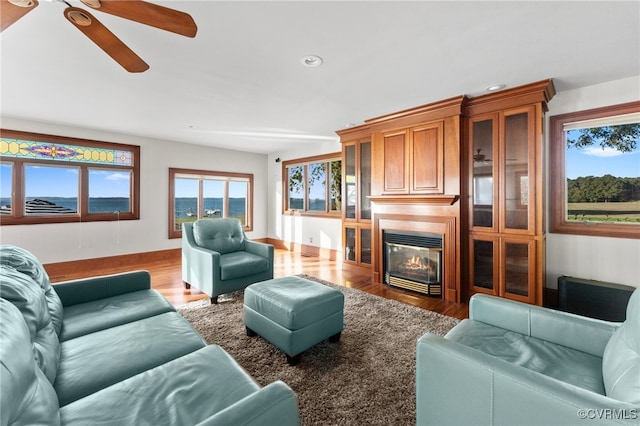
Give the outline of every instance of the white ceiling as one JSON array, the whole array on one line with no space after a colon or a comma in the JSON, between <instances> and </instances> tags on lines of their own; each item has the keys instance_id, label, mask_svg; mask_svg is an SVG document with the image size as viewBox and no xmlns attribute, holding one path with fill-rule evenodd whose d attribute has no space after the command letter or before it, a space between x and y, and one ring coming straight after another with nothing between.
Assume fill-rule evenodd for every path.
<instances>
[{"instance_id":1,"label":"white ceiling","mask_svg":"<svg viewBox=\"0 0 640 426\"><path fill-rule=\"evenodd\" d=\"M63 18L64 4L40 0L40 6L0 34L0 116L18 118L261 153L276 153L310 144L338 139L334 132L349 123L360 124L366 119L463 94L471 96L482 93L487 86L498 83L511 87L553 77L558 92L640 74L640 1L446 2L424 1L405 2L271 1L155 1L162 5L188 12L198 24L198 35L190 39L92 10L93 14L151 66L142 74L129 74ZM300 60L309 53L321 56L325 63L319 68L303 68ZM67 0L74 6L83 7L78 0Z\"/></svg>"}]
</instances>

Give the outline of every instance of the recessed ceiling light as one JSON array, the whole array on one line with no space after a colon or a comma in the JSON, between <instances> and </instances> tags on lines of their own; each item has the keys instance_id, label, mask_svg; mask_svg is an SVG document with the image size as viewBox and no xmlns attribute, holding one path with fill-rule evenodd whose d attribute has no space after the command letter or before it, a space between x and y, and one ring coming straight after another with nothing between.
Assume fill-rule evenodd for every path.
<instances>
[{"instance_id":1,"label":"recessed ceiling light","mask_svg":"<svg viewBox=\"0 0 640 426\"><path fill-rule=\"evenodd\" d=\"M347 123L346 125L345 123L345 128L351 128L356 126L356 123Z\"/></svg>"},{"instance_id":2,"label":"recessed ceiling light","mask_svg":"<svg viewBox=\"0 0 640 426\"><path fill-rule=\"evenodd\" d=\"M314 55L307 55L301 59L301 63L306 66L309 67L316 67L320 66L323 62L322 58L318 56Z\"/></svg>"},{"instance_id":3,"label":"recessed ceiling light","mask_svg":"<svg viewBox=\"0 0 640 426\"><path fill-rule=\"evenodd\" d=\"M488 91L495 91L500 90L506 87L506 85L504 84L495 84L490 86L489 86L485 89Z\"/></svg>"}]
</instances>

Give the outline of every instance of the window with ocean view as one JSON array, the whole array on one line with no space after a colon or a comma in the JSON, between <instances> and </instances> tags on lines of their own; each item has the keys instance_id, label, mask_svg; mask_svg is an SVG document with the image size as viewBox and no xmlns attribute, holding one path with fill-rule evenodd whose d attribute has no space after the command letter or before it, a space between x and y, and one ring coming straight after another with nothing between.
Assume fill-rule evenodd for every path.
<instances>
[{"instance_id":1,"label":"window with ocean view","mask_svg":"<svg viewBox=\"0 0 640 426\"><path fill-rule=\"evenodd\" d=\"M326 155L291 160L283 162L284 201L283 212L313 215L327 215L336 216L341 214L342 203L342 166L341 153L335 153Z\"/></svg>"},{"instance_id":2,"label":"window with ocean view","mask_svg":"<svg viewBox=\"0 0 640 426\"><path fill-rule=\"evenodd\" d=\"M252 230L252 222L253 174L234 173L215 171L209 171L169 168L169 187L170 213L169 238L180 238L182 233L181 229L182 223L195 221L199 219L213 220L224 217L233 217L239 219L246 230Z\"/></svg>"},{"instance_id":3,"label":"window with ocean view","mask_svg":"<svg viewBox=\"0 0 640 426\"><path fill-rule=\"evenodd\" d=\"M91 221L131 220L139 218L139 147L137 146L6 130L0 128L0 175L1 179L0 198L0 220L3 225Z\"/></svg>"}]
</instances>

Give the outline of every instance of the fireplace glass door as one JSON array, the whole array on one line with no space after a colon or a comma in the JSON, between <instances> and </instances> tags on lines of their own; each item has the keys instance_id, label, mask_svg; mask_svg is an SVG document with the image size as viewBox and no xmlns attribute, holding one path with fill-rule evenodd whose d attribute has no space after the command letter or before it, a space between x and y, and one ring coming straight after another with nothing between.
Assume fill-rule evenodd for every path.
<instances>
[{"instance_id":1,"label":"fireplace glass door","mask_svg":"<svg viewBox=\"0 0 640 426\"><path fill-rule=\"evenodd\" d=\"M442 289L442 238L438 236L422 236L390 233L384 232L385 269L385 280L387 284L412 290L431 295L441 295Z\"/></svg>"}]
</instances>

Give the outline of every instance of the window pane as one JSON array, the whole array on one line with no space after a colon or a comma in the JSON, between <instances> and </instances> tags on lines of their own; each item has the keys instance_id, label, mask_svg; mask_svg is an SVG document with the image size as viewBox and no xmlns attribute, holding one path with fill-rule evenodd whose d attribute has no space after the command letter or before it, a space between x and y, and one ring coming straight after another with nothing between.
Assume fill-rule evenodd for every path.
<instances>
[{"instance_id":1,"label":"window pane","mask_svg":"<svg viewBox=\"0 0 640 426\"><path fill-rule=\"evenodd\" d=\"M326 211L326 163L313 163L308 165L308 169L309 205L308 210L313 211Z\"/></svg>"},{"instance_id":2,"label":"window pane","mask_svg":"<svg viewBox=\"0 0 640 426\"><path fill-rule=\"evenodd\" d=\"M576 222L601 222L627 224L640 224L640 122L610 126L571 129L564 133L567 144L565 155L567 184L566 191L567 197L566 220Z\"/></svg>"},{"instance_id":3,"label":"window pane","mask_svg":"<svg viewBox=\"0 0 640 426\"><path fill-rule=\"evenodd\" d=\"M225 181L205 179L203 182L203 192L204 218L214 219L223 217L223 209L224 189Z\"/></svg>"},{"instance_id":4,"label":"window pane","mask_svg":"<svg viewBox=\"0 0 640 426\"><path fill-rule=\"evenodd\" d=\"M180 231L182 222L194 222L198 217L198 207L199 185L198 179L180 178L176 178L174 187L175 189L175 197L174 226L176 231Z\"/></svg>"},{"instance_id":5,"label":"window pane","mask_svg":"<svg viewBox=\"0 0 640 426\"><path fill-rule=\"evenodd\" d=\"M238 218L243 225L247 226L247 205L248 183L243 181L229 181L229 217Z\"/></svg>"},{"instance_id":6,"label":"window pane","mask_svg":"<svg viewBox=\"0 0 640 426\"><path fill-rule=\"evenodd\" d=\"M78 209L79 171L78 167L64 167L25 165L25 213L28 215L48 215L77 213Z\"/></svg>"},{"instance_id":7,"label":"window pane","mask_svg":"<svg viewBox=\"0 0 640 426\"><path fill-rule=\"evenodd\" d=\"M288 208L292 210L304 210L304 170L303 166L292 166L288 168L288 189L289 193L288 195L289 199Z\"/></svg>"},{"instance_id":8,"label":"window pane","mask_svg":"<svg viewBox=\"0 0 640 426\"><path fill-rule=\"evenodd\" d=\"M131 182L132 176L131 172L123 170L105 170L89 169L89 213L119 213L131 211L130 203L131 197Z\"/></svg>"},{"instance_id":9,"label":"window pane","mask_svg":"<svg viewBox=\"0 0 640 426\"><path fill-rule=\"evenodd\" d=\"M330 162L330 211L341 211L342 207L342 160L338 160Z\"/></svg>"},{"instance_id":10,"label":"window pane","mask_svg":"<svg viewBox=\"0 0 640 426\"><path fill-rule=\"evenodd\" d=\"M12 214L12 177L13 165L9 163L0 164L0 210L1 214Z\"/></svg>"}]
</instances>

